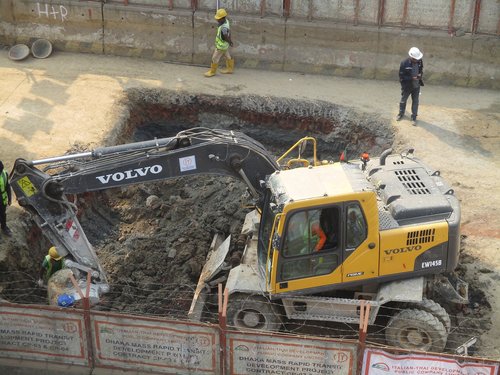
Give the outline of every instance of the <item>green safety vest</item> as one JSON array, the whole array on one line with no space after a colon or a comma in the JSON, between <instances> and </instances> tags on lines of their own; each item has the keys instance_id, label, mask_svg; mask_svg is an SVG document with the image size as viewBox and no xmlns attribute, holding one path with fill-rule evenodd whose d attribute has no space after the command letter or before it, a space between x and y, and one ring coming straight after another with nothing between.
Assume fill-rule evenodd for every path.
<instances>
[{"instance_id":1,"label":"green safety vest","mask_svg":"<svg viewBox=\"0 0 500 375\"><path fill-rule=\"evenodd\" d=\"M7 173L3 170L0 175L0 191L3 205L6 206L8 205L8 195L6 187L7 187L8 178Z\"/></svg>"},{"instance_id":2,"label":"green safety vest","mask_svg":"<svg viewBox=\"0 0 500 375\"><path fill-rule=\"evenodd\" d=\"M229 21L226 19L224 23L218 27L215 41L215 45L217 49L222 50L227 50L229 47L229 43L226 41L222 39L222 28L226 28L229 30L230 28Z\"/></svg>"},{"instance_id":3,"label":"green safety vest","mask_svg":"<svg viewBox=\"0 0 500 375\"><path fill-rule=\"evenodd\" d=\"M64 268L64 259L62 258L54 263L54 268L52 264L50 255L46 255L43 263L43 267L46 268L46 280L47 280L56 272Z\"/></svg>"}]
</instances>

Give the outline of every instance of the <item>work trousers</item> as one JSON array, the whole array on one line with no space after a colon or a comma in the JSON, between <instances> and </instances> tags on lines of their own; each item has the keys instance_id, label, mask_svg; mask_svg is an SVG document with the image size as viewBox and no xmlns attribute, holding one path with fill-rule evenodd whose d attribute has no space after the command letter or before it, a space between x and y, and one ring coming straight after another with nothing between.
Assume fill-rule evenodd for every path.
<instances>
[{"instance_id":1,"label":"work trousers","mask_svg":"<svg viewBox=\"0 0 500 375\"><path fill-rule=\"evenodd\" d=\"M0 203L0 219L1 229L3 230L7 228L6 216L6 212L7 206L3 205L3 203Z\"/></svg>"},{"instance_id":2,"label":"work trousers","mask_svg":"<svg viewBox=\"0 0 500 375\"><path fill-rule=\"evenodd\" d=\"M411 94L412 105L411 109L412 113L412 119L416 119L418 112L419 100L420 90L420 86L414 87L412 86L412 82L408 82L401 85L401 96L399 112L400 115L404 115L406 108L407 100Z\"/></svg>"},{"instance_id":3,"label":"work trousers","mask_svg":"<svg viewBox=\"0 0 500 375\"><path fill-rule=\"evenodd\" d=\"M222 56L225 56L226 60L230 60L231 58L231 57L229 53L229 49L225 50L220 50L216 48L213 54L212 59L212 63L218 64Z\"/></svg>"}]
</instances>

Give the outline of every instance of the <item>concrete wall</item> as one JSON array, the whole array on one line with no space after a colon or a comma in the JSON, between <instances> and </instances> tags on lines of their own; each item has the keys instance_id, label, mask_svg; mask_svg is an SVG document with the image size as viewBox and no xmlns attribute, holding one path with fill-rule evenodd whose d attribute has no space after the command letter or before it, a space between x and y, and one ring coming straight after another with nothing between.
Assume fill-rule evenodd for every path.
<instances>
[{"instance_id":1,"label":"concrete wall","mask_svg":"<svg viewBox=\"0 0 500 375\"><path fill-rule=\"evenodd\" d=\"M235 46L232 50L237 66L253 68L381 79L396 79L399 63L411 46L417 46L424 52L425 78L428 82L500 89L500 39L498 35L500 4L495 0L482 0L479 14L474 7L475 2L464 0L408 0L406 8L401 0L385 0L383 11L379 6L382 1L368 0L266 0L219 0L220 5L226 7L229 12ZM22 43L30 45L36 38L47 38L53 43L55 51L70 51L138 57L167 61L208 65L213 47L216 25L213 19L216 0L187 0L85 1L69 1L65 0L41 2L26 0L0 0L0 44L11 45Z\"/></svg>"}]
</instances>

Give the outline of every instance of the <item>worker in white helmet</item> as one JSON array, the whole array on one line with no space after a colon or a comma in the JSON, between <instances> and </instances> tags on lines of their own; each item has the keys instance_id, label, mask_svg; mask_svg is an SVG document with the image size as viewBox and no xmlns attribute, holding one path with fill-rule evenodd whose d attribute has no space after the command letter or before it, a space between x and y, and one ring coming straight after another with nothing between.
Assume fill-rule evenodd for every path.
<instances>
[{"instance_id":1,"label":"worker in white helmet","mask_svg":"<svg viewBox=\"0 0 500 375\"><path fill-rule=\"evenodd\" d=\"M422 78L423 76L423 53L416 47L412 47L407 54L410 56L401 62L399 72L399 78L401 85L401 99L399 105L399 112L396 120L399 121L403 118L406 108L406 104L409 97L411 94L412 104L411 110L412 110L411 120L413 125L416 125L417 121L418 109L419 103L420 87L424 85Z\"/></svg>"},{"instance_id":2,"label":"worker in white helmet","mask_svg":"<svg viewBox=\"0 0 500 375\"><path fill-rule=\"evenodd\" d=\"M218 67L219 62L222 56L224 56L226 60L226 69L221 69L221 73L230 74L234 72L234 60L229 53L229 47L234 46L231 38L230 27L227 17L227 13L225 9L221 8L215 13L215 18L218 23L217 33L215 40L215 50L212 57L211 68L205 74L206 77L211 77L215 75Z\"/></svg>"}]
</instances>

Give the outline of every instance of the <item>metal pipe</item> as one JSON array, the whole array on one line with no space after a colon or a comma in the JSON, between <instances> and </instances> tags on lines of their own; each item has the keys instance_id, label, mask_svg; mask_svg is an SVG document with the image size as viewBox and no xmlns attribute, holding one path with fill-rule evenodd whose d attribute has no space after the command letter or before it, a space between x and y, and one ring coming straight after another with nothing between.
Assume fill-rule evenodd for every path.
<instances>
[{"instance_id":1,"label":"metal pipe","mask_svg":"<svg viewBox=\"0 0 500 375\"><path fill-rule=\"evenodd\" d=\"M175 141L172 146L176 146L178 138L174 137L169 138L164 138L147 141L119 145L106 147L98 148L92 151L92 156L96 157L123 152L135 151L151 149L161 147L169 146L172 141ZM170 147L169 150L174 147Z\"/></svg>"},{"instance_id":2,"label":"metal pipe","mask_svg":"<svg viewBox=\"0 0 500 375\"><path fill-rule=\"evenodd\" d=\"M146 150L162 147L166 147L170 151L177 143L178 138L174 137L169 138L165 138L127 144L98 148L93 150L93 151L81 153L66 155L43 159L35 160L30 163L32 165L37 165L78 159L91 157L96 158L106 155L124 152Z\"/></svg>"},{"instance_id":3,"label":"metal pipe","mask_svg":"<svg viewBox=\"0 0 500 375\"><path fill-rule=\"evenodd\" d=\"M256 190L253 186L252 184L243 170L244 169L242 169L237 170L237 171L246 184L249 189L252 196L256 198L259 196Z\"/></svg>"},{"instance_id":4,"label":"metal pipe","mask_svg":"<svg viewBox=\"0 0 500 375\"><path fill-rule=\"evenodd\" d=\"M284 0L283 5L283 15L285 18L289 18L290 16L291 0Z\"/></svg>"},{"instance_id":5,"label":"metal pipe","mask_svg":"<svg viewBox=\"0 0 500 375\"><path fill-rule=\"evenodd\" d=\"M86 153L82 153L67 155L55 157L44 159L35 160L30 163L31 165L48 164L48 163L64 161L77 159L86 157L90 157L92 156L92 152L84 152Z\"/></svg>"},{"instance_id":6,"label":"metal pipe","mask_svg":"<svg viewBox=\"0 0 500 375\"><path fill-rule=\"evenodd\" d=\"M477 30L479 25L479 21L481 6L481 0L475 0L474 10L472 26L472 31L471 29L472 34L478 33L477 32Z\"/></svg>"},{"instance_id":7,"label":"metal pipe","mask_svg":"<svg viewBox=\"0 0 500 375\"><path fill-rule=\"evenodd\" d=\"M390 148L385 150L384 150L380 156L379 162L381 166L385 165L386 157L392 153L392 148Z\"/></svg>"},{"instance_id":8,"label":"metal pipe","mask_svg":"<svg viewBox=\"0 0 500 375\"><path fill-rule=\"evenodd\" d=\"M450 0L450 10L448 26L448 31L450 35L453 33L454 14L455 12L456 0Z\"/></svg>"},{"instance_id":9,"label":"metal pipe","mask_svg":"<svg viewBox=\"0 0 500 375\"><path fill-rule=\"evenodd\" d=\"M408 0L404 0L404 5L403 9L402 22L401 20L402 25L402 29L404 29L406 27L406 23L408 14Z\"/></svg>"},{"instance_id":10,"label":"metal pipe","mask_svg":"<svg viewBox=\"0 0 500 375\"><path fill-rule=\"evenodd\" d=\"M385 0L379 0L378 9L377 19L377 23L379 27L382 26L384 20L385 6Z\"/></svg>"},{"instance_id":11,"label":"metal pipe","mask_svg":"<svg viewBox=\"0 0 500 375\"><path fill-rule=\"evenodd\" d=\"M358 25L359 18L359 14L360 8L359 0L355 0L354 17L353 25L356 26Z\"/></svg>"}]
</instances>

